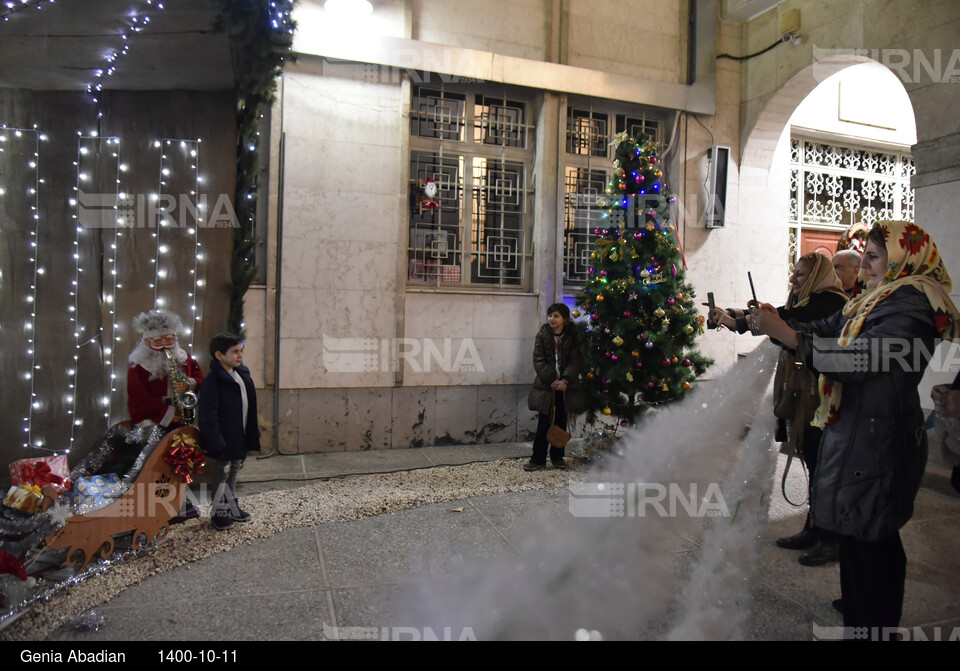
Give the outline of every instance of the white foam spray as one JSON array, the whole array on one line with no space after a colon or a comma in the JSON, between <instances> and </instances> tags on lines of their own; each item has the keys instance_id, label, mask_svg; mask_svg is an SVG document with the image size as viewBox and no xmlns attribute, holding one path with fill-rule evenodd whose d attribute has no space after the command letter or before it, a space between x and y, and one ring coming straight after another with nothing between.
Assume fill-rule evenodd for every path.
<instances>
[{"instance_id":1,"label":"white foam spray","mask_svg":"<svg viewBox=\"0 0 960 671\"><path fill-rule=\"evenodd\" d=\"M429 626L470 627L479 639L570 640L577 638L628 639L728 639L740 637L748 609L747 581L755 563L758 539L765 519L777 454L772 439L772 408L766 392L776 364L777 347L767 341L724 375L700 387L680 401L657 410L625 434L623 456L606 462L588 475L591 481L609 483L611 505L624 516L586 517L574 515L580 502L571 491L570 511L518 530L512 541L518 552L502 555L449 581L423 583L415 598ZM652 491L697 492L703 507L689 503L652 505ZM698 516L697 510L716 514L719 491L729 516ZM648 498L623 497L620 493L645 492Z\"/></svg>"}]
</instances>

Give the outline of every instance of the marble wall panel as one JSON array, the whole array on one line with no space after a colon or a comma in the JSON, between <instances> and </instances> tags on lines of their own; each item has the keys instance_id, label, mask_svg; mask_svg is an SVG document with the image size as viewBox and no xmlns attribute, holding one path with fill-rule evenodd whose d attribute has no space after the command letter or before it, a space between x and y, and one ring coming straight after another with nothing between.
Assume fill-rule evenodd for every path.
<instances>
[{"instance_id":1,"label":"marble wall panel","mask_svg":"<svg viewBox=\"0 0 960 671\"><path fill-rule=\"evenodd\" d=\"M245 322L249 325L243 350L243 357L244 363L250 370L251 376L257 389L265 387L265 332L263 326L267 323L265 317L265 308L266 290L262 287L252 287L247 291L243 301ZM202 350L208 350L207 346Z\"/></svg>"},{"instance_id":2,"label":"marble wall panel","mask_svg":"<svg viewBox=\"0 0 960 671\"><path fill-rule=\"evenodd\" d=\"M295 189L313 186L317 191L339 186L340 199L328 206L354 207L364 222L376 224L375 213L366 212L358 206L368 194L396 194L400 160L399 147L365 144L355 139L348 141L317 140L309 138L291 137L288 133L286 142L285 187ZM358 161L363 164L358 176Z\"/></svg>"},{"instance_id":3,"label":"marble wall panel","mask_svg":"<svg viewBox=\"0 0 960 671\"><path fill-rule=\"evenodd\" d=\"M294 288L340 289L354 291L365 291L395 294L397 282L394 262L397 254L396 232L386 236L374 231L368 233L373 238L365 241L344 241L333 239L319 240L311 236L285 238L283 260L284 264L283 277L284 290Z\"/></svg>"},{"instance_id":4,"label":"marble wall panel","mask_svg":"<svg viewBox=\"0 0 960 671\"><path fill-rule=\"evenodd\" d=\"M392 389L355 388L347 390L347 406L345 447L347 451L387 449L392 446L392 429L391 425Z\"/></svg>"},{"instance_id":5,"label":"marble wall panel","mask_svg":"<svg viewBox=\"0 0 960 671\"><path fill-rule=\"evenodd\" d=\"M393 389L392 408L392 447L397 448L420 447L434 444L438 390L434 387L402 387ZM443 394L445 390L441 389L439 393Z\"/></svg>"},{"instance_id":6,"label":"marble wall panel","mask_svg":"<svg viewBox=\"0 0 960 671\"><path fill-rule=\"evenodd\" d=\"M447 338L466 338L474 336L474 296L459 294L420 293L408 292L405 298L405 337L417 339L426 338L440 339Z\"/></svg>"},{"instance_id":7,"label":"marble wall panel","mask_svg":"<svg viewBox=\"0 0 960 671\"><path fill-rule=\"evenodd\" d=\"M532 442L535 436L538 422L538 413L529 409L528 404L528 395L532 388L532 384L518 386L515 410L517 419L517 435L516 440L519 442Z\"/></svg>"},{"instance_id":8,"label":"marble wall panel","mask_svg":"<svg viewBox=\"0 0 960 671\"><path fill-rule=\"evenodd\" d=\"M324 336L344 338L392 338L395 326L393 322L394 294L375 291L358 291L330 288L324 284L312 289L284 289L281 313L281 336L319 340Z\"/></svg>"},{"instance_id":9,"label":"marble wall panel","mask_svg":"<svg viewBox=\"0 0 960 671\"><path fill-rule=\"evenodd\" d=\"M414 22L413 37L423 41L486 51L527 59L543 60L545 47L544 14L543 0L488 0L482 3L450 3L443 0L414 0L412 13Z\"/></svg>"},{"instance_id":10,"label":"marble wall panel","mask_svg":"<svg viewBox=\"0 0 960 671\"><path fill-rule=\"evenodd\" d=\"M285 71L284 78L286 83L284 129L288 137L305 138L327 141L341 141L347 138L371 145L397 146L401 112L400 87L395 83L381 83L369 78L370 68L362 64L333 64L326 60L320 64L320 72L310 72L303 64L291 64Z\"/></svg>"},{"instance_id":11,"label":"marble wall panel","mask_svg":"<svg viewBox=\"0 0 960 671\"><path fill-rule=\"evenodd\" d=\"M299 428L298 441L300 453L329 452L338 452L345 451L350 429L349 425L346 393L345 389L302 389L299 393Z\"/></svg>"},{"instance_id":12,"label":"marble wall panel","mask_svg":"<svg viewBox=\"0 0 960 671\"><path fill-rule=\"evenodd\" d=\"M503 385L501 386L483 386L478 389L477 416L477 428L476 443L492 443L515 442L517 438L517 398L521 387L517 385Z\"/></svg>"},{"instance_id":13,"label":"marble wall panel","mask_svg":"<svg viewBox=\"0 0 960 671\"><path fill-rule=\"evenodd\" d=\"M451 386L449 387L437 387L437 401L435 419L435 430L434 445L467 444L473 444L477 440L478 388L473 386L463 387Z\"/></svg>"},{"instance_id":14,"label":"marble wall panel","mask_svg":"<svg viewBox=\"0 0 960 671\"><path fill-rule=\"evenodd\" d=\"M278 432L278 451L285 453L294 453L299 452L299 442L300 390L288 389L280 390L279 405ZM272 409L263 408L270 414L266 416L272 417Z\"/></svg>"},{"instance_id":15,"label":"marble wall panel","mask_svg":"<svg viewBox=\"0 0 960 671\"><path fill-rule=\"evenodd\" d=\"M528 338L532 341L540 325L546 321L546 316L538 314L538 297L530 295L522 296L479 296L474 303L473 328L473 337L484 339L519 339Z\"/></svg>"}]
</instances>

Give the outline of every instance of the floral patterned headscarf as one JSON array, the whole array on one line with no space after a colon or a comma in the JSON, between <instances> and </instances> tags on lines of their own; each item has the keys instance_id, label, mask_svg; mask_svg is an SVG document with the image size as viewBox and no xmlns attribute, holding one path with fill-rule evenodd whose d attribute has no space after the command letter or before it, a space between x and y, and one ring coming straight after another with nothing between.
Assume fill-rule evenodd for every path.
<instances>
[{"instance_id":1,"label":"floral patterned headscarf","mask_svg":"<svg viewBox=\"0 0 960 671\"><path fill-rule=\"evenodd\" d=\"M842 285L832 264L832 260L817 252L811 252L801 257L796 263L804 262L809 265L808 277L795 296L792 289L786 305L792 308L806 305L812 295L827 291L835 293L846 299L846 295L843 291Z\"/></svg>"},{"instance_id":2,"label":"floral patterned headscarf","mask_svg":"<svg viewBox=\"0 0 960 671\"><path fill-rule=\"evenodd\" d=\"M838 339L838 345L845 347L858 336L870 312L880 303L900 288L911 286L922 292L927 298L934 313L934 319L938 335L945 340L960 340L960 313L950 298L952 282L935 244L924 230L912 222L894 221L881 221L874 225L881 228L886 244L888 266L886 274L874 289L863 292L849 301L843 309L843 314L849 318ZM842 394L842 384L820 375L821 403L812 422L814 426L822 427L836 420Z\"/></svg>"}]
</instances>

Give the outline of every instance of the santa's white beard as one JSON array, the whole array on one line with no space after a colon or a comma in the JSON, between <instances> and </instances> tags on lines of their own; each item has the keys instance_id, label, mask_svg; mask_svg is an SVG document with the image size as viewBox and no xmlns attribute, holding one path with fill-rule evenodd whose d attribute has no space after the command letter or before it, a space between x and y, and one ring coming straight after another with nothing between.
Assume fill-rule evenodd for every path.
<instances>
[{"instance_id":1,"label":"santa's white beard","mask_svg":"<svg viewBox=\"0 0 960 671\"><path fill-rule=\"evenodd\" d=\"M162 350L154 350L142 340L130 355L128 360L132 366L141 366L150 373L150 380L164 379L168 374L170 365L166 355ZM178 343L170 349L173 359L179 367L187 361L187 354Z\"/></svg>"}]
</instances>

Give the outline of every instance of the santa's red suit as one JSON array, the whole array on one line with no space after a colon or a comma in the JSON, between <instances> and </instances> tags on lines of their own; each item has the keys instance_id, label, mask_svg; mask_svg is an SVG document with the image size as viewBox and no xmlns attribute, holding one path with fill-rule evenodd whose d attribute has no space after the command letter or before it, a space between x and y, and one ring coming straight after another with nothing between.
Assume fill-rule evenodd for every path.
<instances>
[{"instance_id":1,"label":"santa's red suit","mask_svg":"<svg viewBox=\"0 0 960 671\"><path fill-rule=\"evenodd\" d=\"M148 420L166 427L170 425L176 413L176 408L162 399L171 395L172 391L168 383L169 375L156 379L151 379L151 373L139 365L129 367L127 384L128 410L132 421L136 424ZM195 390L203 378L202 370L194 358L188 356L186 361L178 365L185 376L192 379L191 389Z\"/></svg>"}]
</instances>

